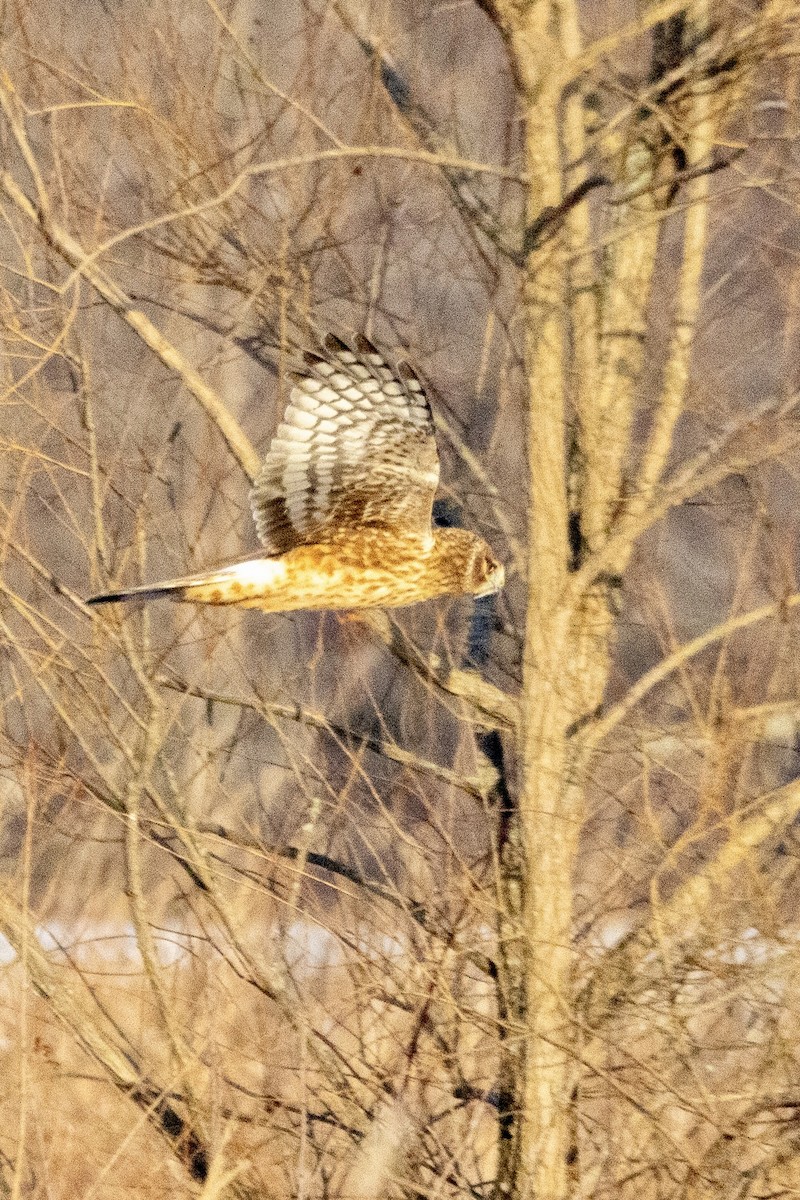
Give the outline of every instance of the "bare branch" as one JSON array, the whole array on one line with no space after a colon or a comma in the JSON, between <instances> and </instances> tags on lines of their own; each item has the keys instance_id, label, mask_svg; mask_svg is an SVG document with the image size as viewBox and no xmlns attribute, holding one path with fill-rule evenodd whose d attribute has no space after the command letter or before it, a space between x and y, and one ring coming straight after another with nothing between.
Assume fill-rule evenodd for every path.
<instances>
[{"instance_id":1,"label":"bare branch","mask_svg":"<svg viewBox=\"0 0 800 1200\"><path fill-rule=\"evenodd\" d=\"M488 769L485 778L470 778L448 768L421 758L415 754L404 749L389 739L379 739L355 732L331 722L321 714L309 710L297 704L286 704L259 697L257 701L204 689L176 677L160 676L155 680L160 685L204 700L250 710L259 713L269 724L276 718L290 720L326 733L340 743L346 743L360 749L364 749L397 763L417 774L425 775L463 791L480 799L484 799L495 783L494 773Z\"/></svg>"}]
</instances>

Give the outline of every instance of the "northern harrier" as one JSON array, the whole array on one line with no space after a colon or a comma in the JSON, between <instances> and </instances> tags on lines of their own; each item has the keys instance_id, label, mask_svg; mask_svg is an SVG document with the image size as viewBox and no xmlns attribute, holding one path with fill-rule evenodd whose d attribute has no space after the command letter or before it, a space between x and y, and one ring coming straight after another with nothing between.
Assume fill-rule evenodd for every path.
<instances>
[{"instance_id":1,"label":"northern harrier","mask_svg":"<svg viewBox=\"0 0 800 1200\"><path fill-rule=\"evenodd\" d=\"M402 606L444 595L490 595L504 585L504 569L482 538L463 529L432 527L432 507L439 476L439 463L430 408L419 379L405 362L394 372L367 338L358 337L352 348L336 337L328 336L320 353L305 352L302 370L293 374L289 404L249 498L263 553L218 569L90 598L88 604L159 598L216 605L231 604L271 611Z\"/></svg>"}]
</instances>

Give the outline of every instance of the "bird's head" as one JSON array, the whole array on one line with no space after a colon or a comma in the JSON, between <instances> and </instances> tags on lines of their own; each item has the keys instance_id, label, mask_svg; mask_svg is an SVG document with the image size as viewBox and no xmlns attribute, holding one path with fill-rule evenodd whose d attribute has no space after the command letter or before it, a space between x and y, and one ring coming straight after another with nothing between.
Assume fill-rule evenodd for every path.
<instances>
[{"instance_id":1,"label":"bird's head","mask_svg":"<svg viewBox=\"0 0 800 1200\"><path fill-rule=\"evenodd\" d=\"M435 542L435 553L438 559L443 582L442 592L452 594L469 594L479 597L488 596L495 593L504 585L505 577L504 567L497 559L488 545L482 537L464 529L453 527L445 528L439 527L434 530Z\"/></svg>"},{"instance_id":2,"label":"bird's head","mask_svg":"<svg viewBox=\"0 0 800 1200\"><path fill-rule=\"evenodd\" d=\"M483 543L482 547L476 548L470 567L470 591L477 597L483 597L491 595L497 592L503 587L505 580L505 570L503 564L497 561L487 544Z\"/></svg>"}]
</instances>

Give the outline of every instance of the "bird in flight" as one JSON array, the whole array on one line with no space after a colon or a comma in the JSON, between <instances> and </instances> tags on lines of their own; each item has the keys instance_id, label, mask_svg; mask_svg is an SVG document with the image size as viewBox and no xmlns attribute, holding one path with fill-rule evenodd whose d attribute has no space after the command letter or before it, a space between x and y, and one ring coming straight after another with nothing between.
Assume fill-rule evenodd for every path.
<instances>
[{"instance_id":1,"label":"bird in flight","mask_svg":"<svg viewBox=\"0 0 800 1200\"><path fill-rule=\"evenodd\" d=\"M341 610L374 607L399 607L445 595L489 596L504 585L504 570L482 537L463 529L432 527L432 506L439 478L439 462L430 407L419 379L409 365L401 362L394 371L368 339L360 335L351 346L330 334L319 352L305 352L301 370L293 373L289 403L250 495L251 509L263 552L217 569L88 598L88 605L165 598L199 604L236 605L271 612L310 609Z\"/></svg>"}]
</instances>

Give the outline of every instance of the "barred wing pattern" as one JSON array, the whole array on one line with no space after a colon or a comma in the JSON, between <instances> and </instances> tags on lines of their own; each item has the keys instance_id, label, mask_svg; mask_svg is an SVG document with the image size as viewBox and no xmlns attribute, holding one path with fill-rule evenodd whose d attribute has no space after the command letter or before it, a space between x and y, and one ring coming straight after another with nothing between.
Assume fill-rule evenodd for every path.
<instances>
[{"instance_id":1,"label":"barred wing pattern","mask_svg":"<svg viewBox=\"0 0 800 1200\"><path fill-rule=\"evenodd\" d=\"M432 505L440 471L431 414L421 383L407 363L392 369L371 343L361 336L351 346L330 335L319 352L303 354L302 369L294 374L288 407L251 493L253 516L265 550L258 555L196 574L93 596L86 601L91 605L164 598L198 604L235 605L270 612L398 607L446 595L488 596L503 586L504 570L482 537L461 528L432 528Z\"/></svg>"},{"instance_id":2,"label":"barred wing pattern","mask_svg":"<svg viewBox=\"0 0 800 1200\"><path fill-rule=\"evenodd\" d=\"M250 495L251 507L259 538L270 553L283 553L297 546L336 541L352 530L374 528L430 537L432 507L439 476L439 463L430 408L421 384L411 368L402 362L395 373L368 339L359 336L354 349L330 334L321 353L305 353L303 370L294 374L289 404Z\"/></svg>"}]
</instances>

